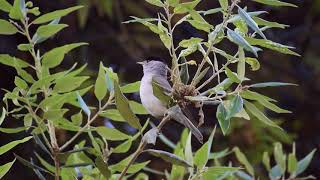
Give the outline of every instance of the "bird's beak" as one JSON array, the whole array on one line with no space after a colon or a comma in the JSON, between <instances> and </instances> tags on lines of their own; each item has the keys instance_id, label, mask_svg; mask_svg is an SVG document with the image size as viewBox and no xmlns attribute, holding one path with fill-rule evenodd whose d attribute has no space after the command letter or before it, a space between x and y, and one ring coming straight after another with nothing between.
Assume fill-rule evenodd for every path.
<instances>
[{"instance_id":1,"label":"bird's beak","mask_svg":"<svg viewBox=\"0 0 320 180\"><path fill-rule=\"evenodd\" d=\"M142 65L146 64L146 61L140 61L142 62L138 62L136 63Z\"/></svg>"}]
</instances>

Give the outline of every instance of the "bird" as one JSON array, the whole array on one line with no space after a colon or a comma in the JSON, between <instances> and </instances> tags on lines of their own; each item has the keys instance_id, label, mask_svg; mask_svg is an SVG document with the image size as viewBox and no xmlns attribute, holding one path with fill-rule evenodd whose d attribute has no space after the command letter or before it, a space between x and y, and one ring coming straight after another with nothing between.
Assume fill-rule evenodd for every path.
<instances>
[{"instance_id":1,"label":"bird","mask_svg":"<svg viewBox=\"0 0 320 180\"><path fill-rule=\"evenodd\" d=\"M152 83L156 83L162 88L165 93L170 94L173 90L167 78L168 70L168 66L164 63L160 61L156 60L152 60L148 61L137 62L143 66L143 76L141 80L140 89L139 94L140 92L140 97L142 105L143 105L150 115L156 118L162 118L168 113L169 105L170 104L166 104L155 96L153 91L153 87ZM203 137L201 133L193 124L190 120L186 117L178 106L174 106L175 113L171 114L170 118L180 123L189 129L190 129L191 133L196 137L198 141L202 143Z\"/></svg>"}]
</instances>

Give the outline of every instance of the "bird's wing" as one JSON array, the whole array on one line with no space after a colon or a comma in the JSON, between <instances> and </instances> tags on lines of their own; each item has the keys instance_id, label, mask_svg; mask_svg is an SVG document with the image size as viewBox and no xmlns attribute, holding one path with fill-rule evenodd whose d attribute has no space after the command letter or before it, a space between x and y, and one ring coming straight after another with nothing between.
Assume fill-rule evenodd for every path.
<instances>
[{"instance_id":1,"label":"bird's wing","mask_svg":"<svg viewBox=\"0 0 320 180\"><path fill-rule=\"evenodd\" d=\"M156 83L164 90L166 94L171 94L172 92L172 88L168 81L166 77L155 75L154 75L152 79L155 83Z\"/></svg>"}]
</instances>

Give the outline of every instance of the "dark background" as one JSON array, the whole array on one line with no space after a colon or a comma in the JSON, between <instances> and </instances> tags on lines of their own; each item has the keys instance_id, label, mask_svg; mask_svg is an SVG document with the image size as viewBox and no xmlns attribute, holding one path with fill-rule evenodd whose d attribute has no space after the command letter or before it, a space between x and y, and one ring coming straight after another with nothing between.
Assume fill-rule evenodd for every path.
<instances>
[{"instance_id":1,"label":"dark background","mask_svg":"<svg viewBox=\"0 0 320 180\"><path fill-rule=\"evenodd\" d=\"M296 142L299 160L313 149L320 147L320 75L320 0L291 0L290 3L296 4L300 8L276 8L262 5L250 1L246 2L249 11L264 10L270 12L261 16L265 19L291 25L286 30L280 29L274 29L266 31L266 36L273 41L296 47L295 51L299 53L301 57L290 56L266 50L259 54L259 60L262 68L257 72L249 73L249 78L256 82L275 81L288 82L300 84L296 87L272 88L258 91L280 101L278 105L294 113L282 115L268 113L269 117L283 120L282 126ZM75 61L79 64L88 63L88 69L85 73L92 76L91 80L95 80L99 62L103 61L105 65L112 67L118 73L123 83L138 81L142 76L141 67L135 63L151 56L161 57L170 62L169 55L157 36L139 24L122 24L123 21L128 20L130 15L141 17L156 17L157 9L142 0L91 0L88 7L78 12L62 18L62 22L70 26L53 38L40 45L42 52L67 43L76 42L88 42L90 46L71 52L65 59L62 68L69 68ZM252 153L261 142L257 138L259 133L251 130L250 123L239 125L227 138L219 134L214 143L214 149L218 150L236 145L241 147L253 161L258 162ZM18 51L15 46L26 41L21 35L13 36L0 36L0 53L14 55L22 59L30 59L29 55ZM73 6L87 1L62 0L48 1L34 1L35 6L39 6L42 13ZM32 142L17 146L12 153L12 151L1 156L0 165L12 160L14 152L26 158L33 156L34 146ZM36 179L31 169L26 168L17 161L5 179ZM13 82L15 73L14 69L0 65L1 88L12 90L14 86ZM180 30L175 34L176 42L183 38L188 38L192 36L203 36L186 24L183 24ZM215 108L205 108L206 122L203 131L212 128L216 122L215 115ZM311 174L320 178L320 165L319 152L317 152L306 174ZM166 128L164 133L174 141L178 140L180 132L176 128L183 129L178 124ZM4 144L15 139L21 139L25 134L8 135L0 133L0 145ZM204 0L196 8L201 9L210 9L218 6L217 1ZM16 127L24 122L8 118L4 124L5 127ZM159 160L150 165L168 169L168 165ZM212 23L218 23L221 19L212 18L207 20ZM64 141L67 135L62 132L60 141ZM285 145L286 150L291 151L291 145ZM93 97L89 95L86 99L90 102ZM4 14L0 13L1 18L7 18ZM224 43L224 48L228 48L228 43ZM1 99L4 93L1 91ZM194 146L200 146L196 142Z\"/></svg>"}]
</instances>

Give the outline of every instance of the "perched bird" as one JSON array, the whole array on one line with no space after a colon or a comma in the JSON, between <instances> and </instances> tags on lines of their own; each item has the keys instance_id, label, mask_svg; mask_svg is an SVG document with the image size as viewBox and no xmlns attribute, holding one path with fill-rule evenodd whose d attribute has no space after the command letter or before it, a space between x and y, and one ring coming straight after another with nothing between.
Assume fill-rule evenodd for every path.
<instances>
[{"instance_id":1,"label":"perched bird","mask_svg":"<svg viewBox=\"0 0 320 180\"><path fill-rule=\"evenodd\" d=\"M158 84L165 92L169 94L172 93L172 88L167 79L167 65L160 61L153 60L149 61L145 61L137 63L143 65L143 72L144 74L141 80L140 91L140 96L142 104L149 113L153 116L157 118L161 118L165 116L169 108L170 108L168 104L165 104L154 95L152 83L154 82ZM183 113L178 106L173 110L176 112L169 117L189 128L193 135L202 143L203 137L201 133L193 124Z\"/></svg>"}]
</instances>

